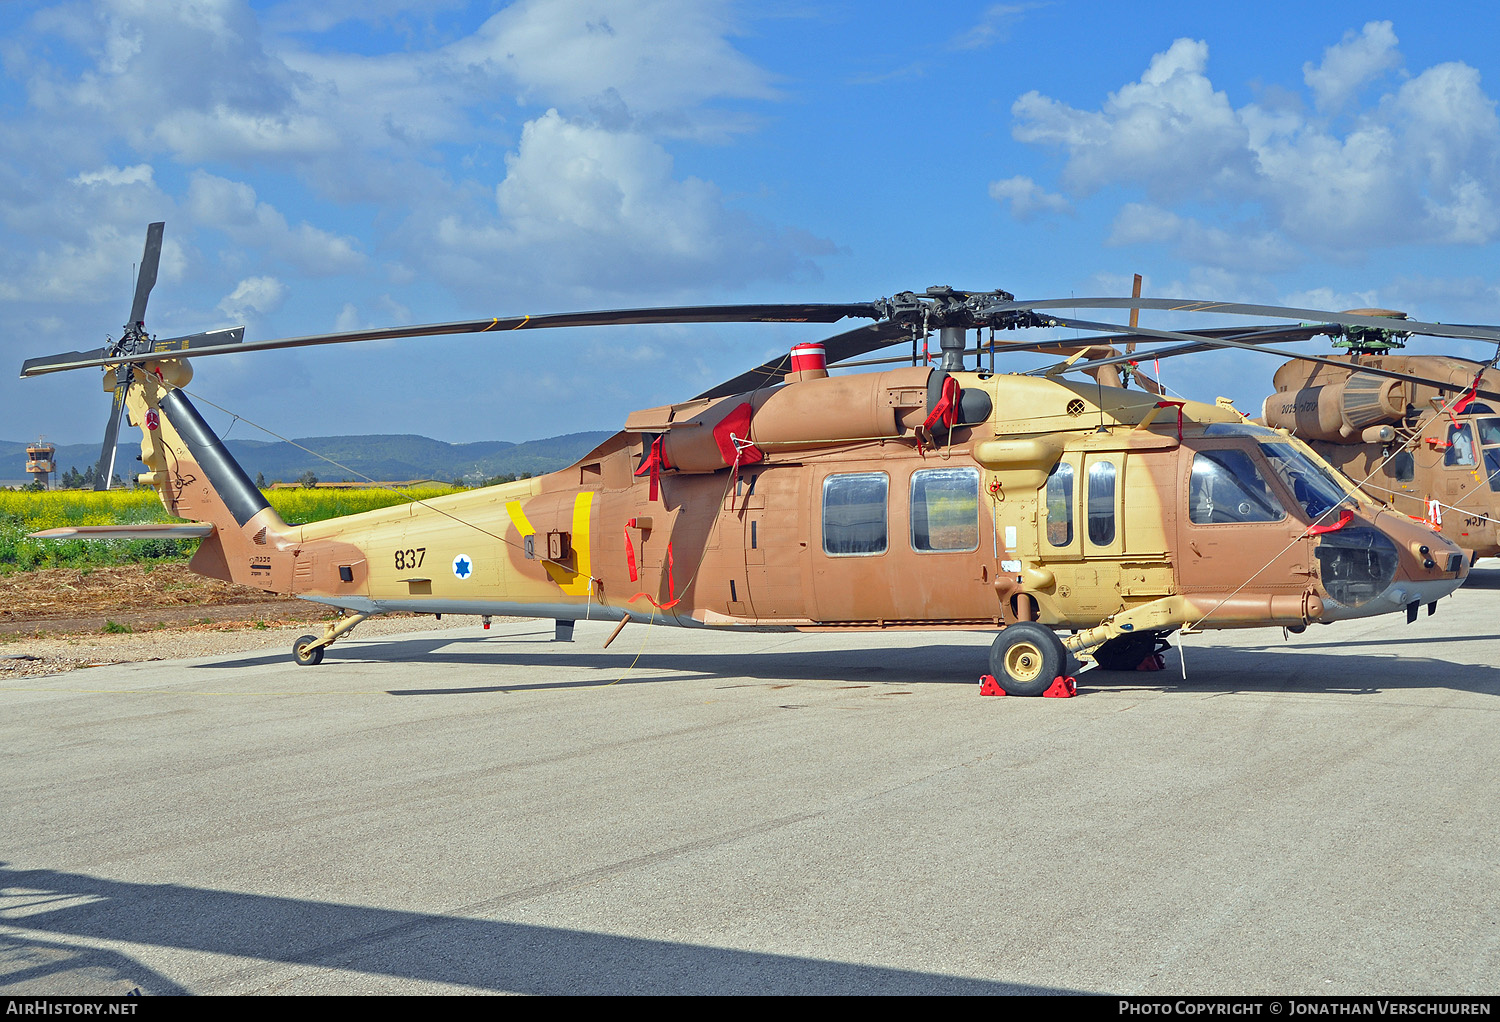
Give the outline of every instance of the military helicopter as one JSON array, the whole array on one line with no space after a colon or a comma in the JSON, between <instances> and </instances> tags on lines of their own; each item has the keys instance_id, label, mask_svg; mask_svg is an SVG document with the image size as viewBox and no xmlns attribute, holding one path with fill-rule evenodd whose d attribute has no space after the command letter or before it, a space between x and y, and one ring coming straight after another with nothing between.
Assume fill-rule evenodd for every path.
<instances>
[{"instance_id":1,"label":"military helicopter","mask_svg":"<svg viewBox=\"0 0 1500 1022\"><path fill-rule=\"evenodd\" d=\"M1266 399L1262 419L1269 425L1291 429L1369 492L1409 515L1425 517L1458 545L1471 549L1476 558L1500 555L1500 421L1494 405L1480 399L1482 383L1500 391L1494 365L1446 355L1401 355L1402 333L1391 331L1360 331L1334 342L1348 348L1347 367L1341 370L1289 361L1275 372L1276 393ZM1373 366L1410 374L1413 378L1405 382L1370 376L1366 369Z\"/></svg>"},{"instance_id":2,"label":"military helicopter","mask_svg":"<svg viewBox=\"0 0 1500 1022\"><path fill-rule=\"evenodd\" d=\"M937 287L867 302L665 308L510 317L245 342L239 331L156 340L144 332L144 312L162 229L152 224L130 321L122 337L99 349L27 360L22 376L104 366L106 388L141 431L141 483L154 487L179 524L57 530L51 535L200 537L193 571L338 607L344 616L293 645L297 664L317 665L330 645L371 615L398 611L553 618L562 639L578 620L647 618L690 627L817 630L926 628L996 630L990 670L1007 694L1039 695L1083 658L1107 669L1133 669L1154 657L1176 630L1311 624L1406 610L1408 620L1457 588L1469 570L1465 551L1430 527L1373 500L1288 431L1253 424L1223 399L1210 405L1107 384L1114 348L1088 340L996 342L995 332L1058 327L1119 332L1119 327L1044 314L1040 309L1165 307L1159 298L1016 300L1010 293ZM850 316L874 321L770 361L687 401L631 413L621 431L568 468L545 476L307 525L285 524L216 437L187 395L194 359L225 353L418 336L629 323L834 322ZM995 354L1023 350L1055 351L1067 361L1031 375L995 373ZM831 376L829 362L870 369L858 356L909 340L911 365ZM1270 350L1233 330L1214 338L1136 327L1132 338ZM1173 301L1172 309L1311 318L1307 311ZM1317 313L1331 324L1380 326L1372 316ZM936 366L918 349L937 331ZM968 347L968 330L990 330L989 343ZM989 353L991 368L966 367L967 357ZM1411 332L1454 330L1435 324L1403 323ZM1467 328L1495 340L1500 328ZM1063 378L1084 367L1094 378Z\"/></svg>"}]
</instances>

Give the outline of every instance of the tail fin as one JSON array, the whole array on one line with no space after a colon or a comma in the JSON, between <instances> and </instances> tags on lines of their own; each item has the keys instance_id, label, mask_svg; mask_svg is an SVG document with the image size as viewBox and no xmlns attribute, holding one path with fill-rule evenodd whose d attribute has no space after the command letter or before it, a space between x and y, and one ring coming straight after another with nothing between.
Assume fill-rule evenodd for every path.
<instances>
[{"instance_id":1,"label":"tail fin","mask_svg":"<svg viewBox=\"0 0 1500 1022\"><path fill-rule=\"evenodd\" d=\"M291 593L298 535L279 516L180 389L191 377L191 369L182 361L172 360L128 367L131 377L125 388L130 423L142 429L141 460L147 470L138 480L156 489L165 508L177 518L212 524L214 530L202 543L190 566L195 572L276 592Z\"/></svg>"}]
</instances>

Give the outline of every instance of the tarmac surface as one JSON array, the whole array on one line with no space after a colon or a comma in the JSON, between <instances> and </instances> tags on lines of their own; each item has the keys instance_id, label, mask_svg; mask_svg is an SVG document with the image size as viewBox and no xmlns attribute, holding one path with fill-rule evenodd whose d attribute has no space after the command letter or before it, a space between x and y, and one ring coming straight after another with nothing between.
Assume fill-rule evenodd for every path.
<instances>
[{"instance_id":1,"label":"tarmac surface","mask_svg":"<svg viewBox=\"0 0 1500 1022\"><path fill-rule=\"evenodd\" d=\"M611 624L579 624L572 644L553 643L551 621L341 641L317 668L297 668L285 651L111 666L0 683L0 994L637 993L1471 994L1500 992L1500 803L1495 766L1500 757L1500 570L1479 568L1467 587L1410 626L1400 613L1283 635L1280 629L1192 634L1159 673L1086 672L1075 699L979 698L988 633L731 634L631 625L604 651Z\"/></svg>"}]
</instances>

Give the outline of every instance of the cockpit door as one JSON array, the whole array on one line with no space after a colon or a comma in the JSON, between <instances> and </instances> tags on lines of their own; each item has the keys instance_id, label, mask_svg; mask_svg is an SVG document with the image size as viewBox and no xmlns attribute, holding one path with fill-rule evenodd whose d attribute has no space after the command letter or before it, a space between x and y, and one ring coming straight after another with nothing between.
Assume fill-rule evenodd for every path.
<instances>
[{"instance_id":1,"label":"cockpit door","mask_svg":"<svg viewBox=\"0 0 1500 1022\"><path fill-rule=\"evenodd\" d=\"M1178 519L1181 552L1179 561L1181 585L1185 592L1216 592L1229 594L1248 589L1258 592L1291 592L1303 589L1307 582L1306 545L1297 540L1305 525L1288 511L1290 495L1272 480L1273 473L1254 443L1206 446L1192 451L1184 463L1186 507Z\"/></svg>"}]
</instances>

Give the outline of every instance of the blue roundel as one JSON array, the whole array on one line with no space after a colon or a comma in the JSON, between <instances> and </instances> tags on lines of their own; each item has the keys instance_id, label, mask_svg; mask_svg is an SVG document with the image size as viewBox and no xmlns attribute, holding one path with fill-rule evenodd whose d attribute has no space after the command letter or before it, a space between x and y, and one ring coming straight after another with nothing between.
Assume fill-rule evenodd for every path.
<instances>
[{"instance_id":1,"label":"blue roundel","mask_svg":"<svg viewBox=\"0 0 1500 1022\"><path fill-rule=\"evenodd\" d=\"M474 565L472 560L467 554L461 554L453 559L452 566L453 574L461 581L469 579L472 575L474 570Z\"/></svg>"}]
</instances>

